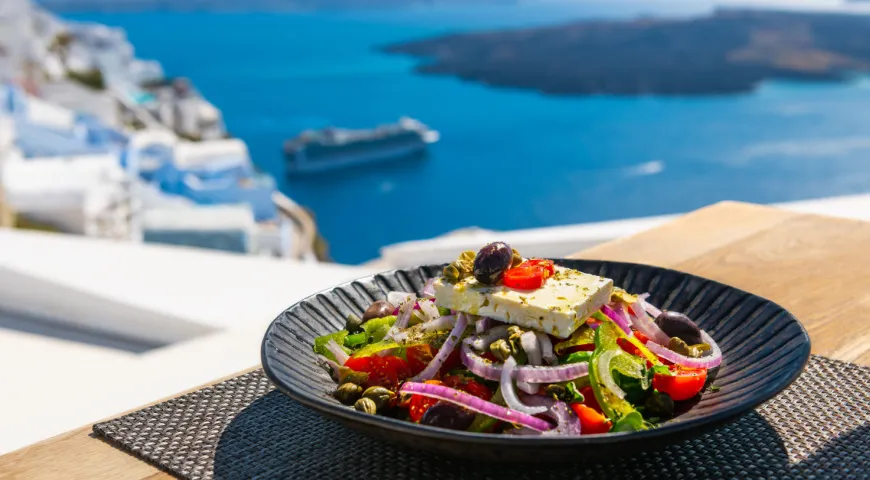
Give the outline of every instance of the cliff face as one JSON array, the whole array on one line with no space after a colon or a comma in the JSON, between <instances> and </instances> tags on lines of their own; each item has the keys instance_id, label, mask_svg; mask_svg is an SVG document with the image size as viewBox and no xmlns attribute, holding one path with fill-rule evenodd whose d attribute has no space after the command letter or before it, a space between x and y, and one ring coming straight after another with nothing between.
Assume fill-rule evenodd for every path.
<instances>
[{"instance_id":1,"label":"cliff face","mask_svg":"<svg viewBox=\"0 0 870 480\"><path fill-rule=\"evenodd\" d=\"M384 51L421 57L425 61L416 68L420 73L451 75L496 86L527 88L553 94L699 94L748 92L760 81L771 78L822 80L839 80L853 72L870 71L870 16L733 10L721 11L706 17L674 20L662 19L640 19L631 21L581 22L551 27L455 35L387 46Z\"/></svg>"}]
</instances>

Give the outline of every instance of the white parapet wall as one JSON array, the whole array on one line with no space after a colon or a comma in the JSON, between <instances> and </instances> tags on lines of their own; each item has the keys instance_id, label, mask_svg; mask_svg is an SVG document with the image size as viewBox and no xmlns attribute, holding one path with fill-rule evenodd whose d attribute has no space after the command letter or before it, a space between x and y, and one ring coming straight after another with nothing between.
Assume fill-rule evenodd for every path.
<instances>
[{"instance_id":1,"label":"white parapet wall","mask_svg":"<svg viewBox=\"0 0 870 480\"><path fill-rule=\"evenodd\" d=\"M192 248L149 245L95 239L70 235L0 229L0 310L12 311L145 343L168 344L190 339L206 333L237 327L272 318L303 296L359 275L364 270L339 265L306 263L225 253Z\"/></svg>"}]
</instances>

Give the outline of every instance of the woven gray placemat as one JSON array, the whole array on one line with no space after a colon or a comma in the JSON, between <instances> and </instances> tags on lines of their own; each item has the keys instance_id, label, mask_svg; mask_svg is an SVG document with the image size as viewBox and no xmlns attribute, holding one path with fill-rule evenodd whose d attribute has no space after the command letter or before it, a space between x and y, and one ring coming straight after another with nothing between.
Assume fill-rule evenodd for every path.
<instances>
[{"instance_id":1,"label":"woven gray placemat","mask_svg":"<svg viewBox=\"0 0 870 480\"><path fill-rule=\"evenodd\" d=\"M261 371L253 372L94 426L95 433L119 447L178 477L196 479L278 478L325 479L342 478L365 479L393 478L415 480L462 478L477 479L620 479L761 478L870 479L870 369L813 355L804 374L781 395L729 425L657 451L590 464L500 466L432 456L371 439L325 419L275 390Z\"/></svg>"}]
</instances>

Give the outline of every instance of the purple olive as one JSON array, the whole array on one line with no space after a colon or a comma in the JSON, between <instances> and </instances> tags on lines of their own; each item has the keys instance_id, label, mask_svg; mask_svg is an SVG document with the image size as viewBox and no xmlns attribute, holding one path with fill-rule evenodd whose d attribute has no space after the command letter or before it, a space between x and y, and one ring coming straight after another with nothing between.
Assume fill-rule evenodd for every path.
<instances>
[{"instance_id":1,"label":"purple olive","mask_svg":"<svg viewBox=\"0 0 870 480\"><path fill-rule=\"evenodd\" d=\"M671 337L675 337L679 338L689 345L695 345L703 343L701 336L699 327L688 317L681 313L669 311L664 311L656 317L655 322L664 333Z\"/></svg>"},{"instance_id":2,"label":"purple olive","mask_svg":"<svg viewBox=\"0 0 870 480\"><path fill-rule=\"evenodd\" d=\"M362 321L364 323L372 319L385 317L391 315L395 309L395 307L385 300L379 300L372 303L363 314Z\"/></svg>"},{"instance_id":3,"label":"purple olive","mask_svg":"<svg viewBox=\"0 0 870 480\"><path fill-rule=\"evenodd\" d=\"M493 242L481 248L474 259L473 270L473 275L481 284L488 285L494 285L500 282L504 273L511 265L513 254L511 247L503 242Z\"/></svg>"},{"instance_id":4,"label":"purple olive","mask_svg":"<svg viewBox=\"0 0 870 480\"><path fill-rule=\"evenodd\" d=\"M472 423L475 417L475 413L451 403L441 401L432 406L425 412L420 421L420 424L455 430L466 430Z\"/></svg>"}]
</instances>

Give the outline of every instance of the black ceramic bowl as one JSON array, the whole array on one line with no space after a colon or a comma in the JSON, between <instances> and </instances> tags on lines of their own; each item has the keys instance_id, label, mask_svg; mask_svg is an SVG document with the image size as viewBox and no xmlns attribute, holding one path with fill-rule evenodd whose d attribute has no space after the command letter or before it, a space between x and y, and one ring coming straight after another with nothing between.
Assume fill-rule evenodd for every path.
<instances>
[{"instance_id":1,"label":"black ceramic bowl","mask_svg":"<svg viewBox=\"0 0 870 480\"><path fill-rule=\"evenodd\" d=\"M628 454L658 448L675 441L695 436L732 420L778 394L798 377L809 358L810 342L807 333L797 319L773 302L721 283L669 269L635 264L586 260L555 260L561 265L614 279L614 284L634 293L651 292L650 302L660 308L683 312L692 318L717 341L725 357L715 380L718 391L705 393L692 408L657 428L648 431L571 437L537 437L481 434L453 431L361 413L341 404L329 395L337 386L317 363L312 348L314 338L343 328L347 314L360 315L372 301L384 298L390 290L420 292L427 279L440 274L441 266L429 266L386 272L340 285L299 302L280 315L267 330L262 346L262 362L266 374L279 389L297 401L349 427L381 439L442 454L492 461L560 461Z\"/></svg>"}]
</instances>

